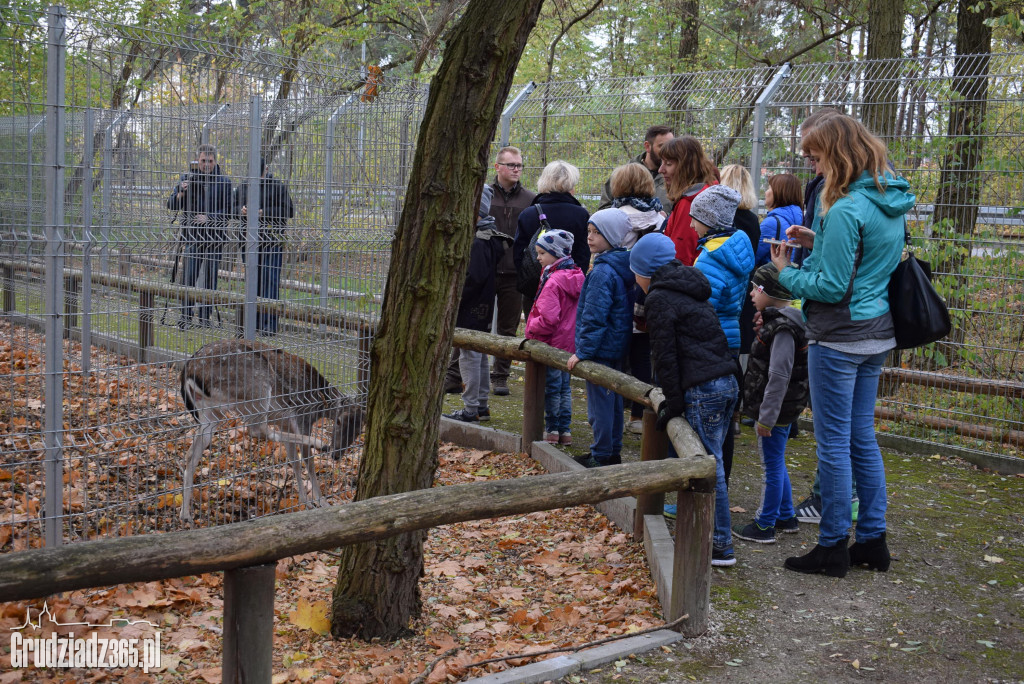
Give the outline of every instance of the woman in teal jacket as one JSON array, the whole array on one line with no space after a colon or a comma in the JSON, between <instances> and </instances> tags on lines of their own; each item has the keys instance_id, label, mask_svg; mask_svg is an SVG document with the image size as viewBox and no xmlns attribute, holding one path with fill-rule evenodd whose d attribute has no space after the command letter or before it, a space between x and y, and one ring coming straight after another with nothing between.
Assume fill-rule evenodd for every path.
<instances>
[{"instance_id":1,"label":"woman in teal jacket","mask_svg":"<svg viewBox=\"0 0 1024 684\"><path fill-rule=\"evenodd\" d=\"M823 510L817 546L807 555L786 559L785 568L800 572L845 576L851 564L886 571L890 565L885 516L887 504L884 467L874 431L874 409L882 364L895 343L887 290L890 277L899 261L904 241L905 215L916 203L907 181L891 174L885 145L854 118L839 115L821 123L802 139L804 153L815 158L826 180L820 197L823 219L816 234L800 226L789 227L787 235L813 251L800 269L790 268L789 248L773 245L772 262L780 269L780 282L802 301L809 342L808 360L815 435L817 439ZM851 470L855 474L860 502L854 545L847 547L851 516Z\"/></svg>"}]
</instances>

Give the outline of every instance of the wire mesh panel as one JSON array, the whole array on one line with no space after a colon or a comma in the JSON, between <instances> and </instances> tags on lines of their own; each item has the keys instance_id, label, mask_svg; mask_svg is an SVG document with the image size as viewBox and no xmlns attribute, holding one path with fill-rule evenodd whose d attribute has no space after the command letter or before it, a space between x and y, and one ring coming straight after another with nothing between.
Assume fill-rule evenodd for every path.
<instances>
[{"instance_id":1,"label":"wire mesh panel","mask_svg":"<svg viewBox=\"0 0 1024 684\"><path fill-rule=\"evenodd\" d=\"M885 140L897 171L908 179L919 203L908 217L914 251L932 264L937 288L947 298L954 320L954 333L943 343L893 354L885 371L877 412L880 430L918 442L923 450L948 445L971 452L1019 456L1024 448L1024 258L1024 81L1021 54L900 60L840 62L630 79L578 80L537 85L510 121L510 143L523 149L528 169L523 184L532 185L544 164L560 157L580 167L582 178L575 194L593 209L611 170L641 152L644 130L654 124L673 124L677 133L695 134L720 167L733 162L749 167L760 158L760 168L750 170L763 190L770 175L790 171L806 183L813 174L802 158L799 127L806 115L828 105L861 119Z\"/></svg>"},{"instance_id":2,"label":"wire mesh panel","mask_svg":"<svg viewBox=\"0 0 1024 684\"><path fill-rule=\"evenodd\" d=\"M371 97L365 97L360 71L111 24L52 10L49 15L4 8L4 20L19 27L0 40L7 65L0 90L0 550L115 535L174 529L191 513L196 524L232 522L296 507L312 498L317 483L329 500L350 495L356 459L355 445L342 451L340 461L320 457L330 452L337 408L363 406L368 381L368 351L386 279L389 250L406 185L416 130L425 105L426 89L387 77ZM197 468L190 508L183 511L183 476L202 407L222 420ZM218 371L192 377L194 397L207 402L190 412L182 400L184 360L212 344L222 358ZM290 465L289 444L300 438L315 446L315 483ZM256 373L260 365L238 359L264 359L274 369L302 368L285 382L287 374ZM59 116L60 146L45 133L47 117ZM56 83L59 67L63 101L58 107L46 89ZM62 47L46 51L57 24ZM230 376L238 393L215 390ZM61 378L62 391L46 385L47 377ZM59 166L61 182L46 192Z\"/></svg>"}]
</instances>

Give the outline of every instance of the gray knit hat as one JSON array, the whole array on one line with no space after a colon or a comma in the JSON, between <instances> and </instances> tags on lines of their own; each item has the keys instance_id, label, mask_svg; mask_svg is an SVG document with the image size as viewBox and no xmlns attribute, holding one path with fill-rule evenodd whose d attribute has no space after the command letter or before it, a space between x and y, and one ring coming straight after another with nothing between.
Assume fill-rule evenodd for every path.
<instances>
[{"instance_id":1,"label":"gray knit hat","mask_svg":"<svg viewBox=\"0 0 1024 684\"><path fill-rule=\"evenodd\" d=\"M559 259L564 257L571 256L574 239L573 235L565 230L554 229L545 231L537 239L536 246L540 247L554 256Z\"/></svg>"},{"instance_id":2,"label":"gray knit hat","mask_svg":"<svg viewBox=\"0 0 1024 684\"><path fill-rule=\"evenodd\" d=\"M739 192L725 185L712 185L701 192L693 199L690 209L690 216L696 219L710 228L731 228L741 196Z\"/></svg>"},{"instance_id":3,"label":"gray knit hat","mask_svg":"<svg viewBox=\"0 0 1024 684\"><path fill-rule=\"evenodd\" d=\"M627 214L618 208L607 208L599 211L590 216L589 223L593 224L599 232L608 242L612 248L620 247L623 240L632 227Z\"/></svg>"}]
</instances>

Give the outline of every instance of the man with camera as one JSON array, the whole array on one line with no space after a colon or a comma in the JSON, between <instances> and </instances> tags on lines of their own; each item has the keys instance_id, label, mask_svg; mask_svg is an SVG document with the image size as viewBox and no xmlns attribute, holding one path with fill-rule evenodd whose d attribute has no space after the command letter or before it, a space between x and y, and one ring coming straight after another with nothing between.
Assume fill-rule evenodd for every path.
<instances>
[{"instance_id":1,"label":"man with camera","mask_svg":"<svg viewBox=\"0 0 1024 684\"><path fill-rule=\"evenodd\" d=\"M268 172L266 159L260 158L259 220L257 267L257 295L261 298L278 299L283 256L284 234L288 219L294 217L294 207L287 186ZM262 335L274 335L278 328L278 317L276 313L259 310L256 321L257 332ZM236 191L236 214L243 222L247 220L248 210L248 183L240 183Z\"/></svg>"},{"instance_id":2,"label":"man with camera","mask_svg":"<svg viewBox=\"0 0 1024 684\"><path fill-rule=\"evenodd\" d=\"M225 229L231 216L233 200L231 180L221 172L217 164L215 146L204 144L197 147L197 160L190 167L189 173L182 175L167 201L167 209L180 212L181 237L184 257L183 285L195 287L202 272L202 288L216 291L219 267L225 240ZM194 326L194 315L197 308L199 325L209 326L211 307L208 303L197 305L187 296L178 326L184 328Z\"/></svg>"}]
</instances>

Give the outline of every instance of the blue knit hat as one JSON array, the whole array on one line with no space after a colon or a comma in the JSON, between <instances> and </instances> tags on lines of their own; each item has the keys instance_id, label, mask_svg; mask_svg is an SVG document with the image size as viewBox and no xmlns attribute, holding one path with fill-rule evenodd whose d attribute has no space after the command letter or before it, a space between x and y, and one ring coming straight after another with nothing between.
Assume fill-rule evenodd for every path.
<instances>
[{"instance_id":1,"label":"blue knit hat","mask_svg":"<svg viewBox=\"0 0 1024 684\"><path fill-rule=\"evenodd\" d=\"M629 252L630 269L637 275L644 277L649 277L659 268L675 259L676 255L675 245L672 239L662 233L650 233L640 238Z\"/></svg>"},{"instance_id":2,"label":"blue knit hat","mask_svg":"<svg viewBox=\"0 0 1024 684\"><path fill-rule=\"evenodd\" d=\"M554 229L545 231L537 238L536 246L540 247L554 256L559 259L571 255L574 239L573 235L565 230Z\"/></svg>"},{"instance_id":3,"label":"blue knit hat","mask_svg":"<svg viewBox=\"0 0 1024 684\"><path fill-rule=\"evenodd\" d=\"M631 228L629 217L619 208L607 208L599 211L590 216L589 221L599 232L613 248L618 248Z\"/></svg>"}]
</instances>

